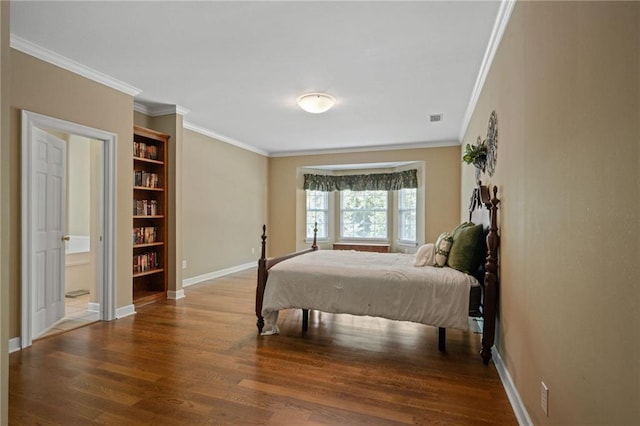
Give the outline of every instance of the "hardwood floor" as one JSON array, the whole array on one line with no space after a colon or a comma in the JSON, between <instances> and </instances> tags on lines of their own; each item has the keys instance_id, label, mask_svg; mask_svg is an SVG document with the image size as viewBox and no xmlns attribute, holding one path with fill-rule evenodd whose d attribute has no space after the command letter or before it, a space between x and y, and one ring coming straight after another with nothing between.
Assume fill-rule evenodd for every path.
<instances>
[{"instance_id":1,"label":"hardwood floor","mask_svg":"<svg viewBox=\"0 0 640 426\"><path fill-rule=\"evenodd\" d=\"M32 347L10 355L9 424L114 425L138 424L311 425L397 425L403 424L446 425L511 425L517 423L494 366L484 366L479 358L480 335L448 329L446 354L438 351L435 329L424 325L370 318L311 312L308 333L301 333L301 315L299 311L288 311L280 315L280 336L257 337L254 312L255 270L249 270L186 288L186 299L156 303L138 308L136 315L110 322L98 323L35 342Z\"/></svg>"}]
</instances>

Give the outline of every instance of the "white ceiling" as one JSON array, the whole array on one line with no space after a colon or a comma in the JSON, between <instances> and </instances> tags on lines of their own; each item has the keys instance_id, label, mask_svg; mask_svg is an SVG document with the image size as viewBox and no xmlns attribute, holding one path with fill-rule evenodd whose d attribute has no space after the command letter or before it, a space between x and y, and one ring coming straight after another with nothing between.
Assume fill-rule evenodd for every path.
<instances>
[{"instance_id":1,"label":"white ceiling","mask_svg":"<svg viewBox=\"0 0 640 426\"><path fill-rule=\"evenodd\" d=\"M11 2L12 47L16 39L32 44L141 90L135 99L151 111L160 106L176 105L189 111L185 116L187 126L269 155L338 150L457 144L464 129L467 111L499 13L500 1L399 1L277 2L273 1L179 2L30 2ZM306 114L294 103L299 94L322 90L337 98L336 106L325 114ZM430 124L428 115L443 113L443 121Z\"/></svg>"}]
</instances>

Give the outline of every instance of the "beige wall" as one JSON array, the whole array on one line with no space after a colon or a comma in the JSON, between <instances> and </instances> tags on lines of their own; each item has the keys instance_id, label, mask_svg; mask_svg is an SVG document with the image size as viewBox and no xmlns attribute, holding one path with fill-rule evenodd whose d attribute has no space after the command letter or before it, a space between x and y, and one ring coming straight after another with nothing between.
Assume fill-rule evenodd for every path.
<instances>
[{"instance_id":1,"label":"beige wall","mask_svg":"<svg viewBox=\"0 0 640 426\"><path fill-rule=\"evenodd\" d=\"M182 202L183 216L183 259L187 260L187 267L184 271L184 279L192 278L248 263L258 262L261 225L266 222L267 202L267 175L268 159L263 156L185 129L184 131L183 160L186 166L183 170Z\"/></svg>"},{"instance_id":2,"label":"beige wall","mask_svg":"<svg viewBox=\"0 0 640 426\"><path fill-rule=\"evenodd\" d=\"M460 197L460 146L448 147L347 153L269 158L269 183L268 256L277 256L285 254L305 246L304 198L302 184L297 175L297 168L311 166L385 162L424 161L426 178L425 193L425 241L433 243L441 232L450 230L459 223Z\"/></svg>"},{"instance_id":3,"label":"beige wall","mask_svg":"<svg viewBox=\"0 0 640 426\"><path fill-rule=\"evenodd\" d=\"M134 110L134 123L135 125L143 127L152 129L152 117Z\"/></svg>"},{"instance_id":4,"label":"beige wall","mask_svg":"<svg viewBox=\"0 0 640 426\"><path fill-rule=\"evenodd\" d=\"M80 290L89 290L91 302L99 303L99 298L97 292L97 269L100 225L99 221L101 209L103 205L103 193L102 189L103 179L103 142L76 135L64 135L63 139L67 139L68 167L68 175L67 232L71 237L71 241L78 236L90 236L90 245L87 252L67 253L65 257L66 266L65 271L65 292Z\"/></svg>"},{"instance_id":5,"label":"beige wall","mask_svg":"<svg viewBox=\"0 0 640 426\"><path fill-rule=\"evenodd\" d=\"M91 206L90 202L91 184L91 179L86 178L91 176L91 170L90 155L91 145L87 138L74 135L69 135L67 143L67 233L71 235L90 235L90 230Z\"/></svg>"},{"instance_id":6,"label":"beige wall","mask_svg":"<svg viewBox=\"0 0 640 426\"><path fill-rule=\"evenodd\" d=\"M131 304L132 297L131 284L131 230L132 226L131 209L131 184L133 177L131 153L131 145L133 122L133 101L132 97L49 64L15 50L10 51L10 100L9 185L8 194L3 193L2 204L9 203L9 232L3 235L3 239L8 236L10 245L9 258L10 306L10 337L20 336L20 233L21 215L19 202L20 196L20 113L23 109L114 133L118 135L118 146L116 150L116 197L117 201L116 258L116 308Z\"/></svg>"},{"instance_id":7,"label":"beige wall","mask_svg":"<svg viewBox=\"0 0 640 426\"><path fill-rule=\"evenodd\" d=\"M8 341L10 336L9 327L9 313L11 306L9 302L10 280L9 268L10 264L9 254L11 250L10 242L8 237L10 228L9 217L10 206L9 183L10 144L9 137L9 60L9 2L1 1L0 6L0 424L8 424Z\"/></svg>"},{"instance_id":8,"label":"beige wall","mask_svg":"<svg viewBox=\"0 0 640 426\"><path fill-rule=\"evenodd\" d=\"M183 144L183 116L178 114L169 114L160 116L146 118L146 122L149 128L169 135L170 137L167 151L169 160L166 162L168 181L167 199L169 220L167 233L169 243L167 257L168 298L178 297L177 292L182 291L182 270L181 263L183 246L182 231L182 191L182 178L183 160L182 156ZM135 112L134 120L141 121L145 116Z\"/></svg>"},{"instance_id":9,"label":"beige wall","mask_svg":"<svg viewBox=\"0 0 640 426\"><path fill-rule=\"evenodd\" d=\"M640 424L640 335L638 331L640 227L640 3L604 2L518 2L498 51L463 143L473 142L478 135L485 137L490 112L497 110L499 127L498 164L491 182L499 187L501 200L500 335L496 345L534 424ZM549 417L540 409L540 381L549 387ZM468 194L473 184L472 166L464 166L462 196Z\"/></svg>"},{"instance_id":10,"label":"beige wall","mask_svg":"<svg viewBox=\"0 0 640 426\"><path fill-rule=\"evenodd\" d=\"M71 236L71 241L80 236L91 237L89 250L85 252L73 253L67 252L65 258L65 292L80 290L90 290L91 302L99 302L97 291L97 252L99 245L96 237L100 231L99 217L102 204L102 168L103 168L101 151L103 147L103 142L77 135L69 134L55 130L47 129L47 132L67 143L67 216L66 233Z\"/></svg>"}]
</instances>

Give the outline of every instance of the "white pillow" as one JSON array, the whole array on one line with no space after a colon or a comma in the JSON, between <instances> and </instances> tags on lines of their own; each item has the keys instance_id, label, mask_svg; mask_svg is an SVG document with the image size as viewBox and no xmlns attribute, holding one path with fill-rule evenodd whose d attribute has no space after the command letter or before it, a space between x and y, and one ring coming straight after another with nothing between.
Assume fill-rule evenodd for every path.
<instances>
[{"instance_id":1,"label":"white pillow","mask_svg":"<svg viewBox=\"0 0 640 426\"><path fill-rule=\"evenodd\" d=\"M435 244L430 243L420 246L416 252L414 266L420 267L425 266L434 266L435 262Z\"/></svg>"},{"instance_id":2,"label":"white pillow","mask_svg":"<svg viewBox=\"0 0 640 426\"><path fill-rule=\"evenodd\" d=\"M447 232L443 232L438 238L435 245L435 267L443 267L446 265L450 250L453 243L453 237Z\"/></svg>"}]
</instances>

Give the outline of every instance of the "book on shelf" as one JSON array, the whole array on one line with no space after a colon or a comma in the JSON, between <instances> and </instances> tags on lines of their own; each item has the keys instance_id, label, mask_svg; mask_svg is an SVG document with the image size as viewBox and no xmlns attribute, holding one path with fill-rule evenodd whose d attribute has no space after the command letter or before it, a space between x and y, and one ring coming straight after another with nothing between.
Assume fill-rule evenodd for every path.
<instances>
[{"instance_id":1,"label":"book on shelf","mask_svg":"<svg viewBox=\"0 0 640 426\"><path fill-rule=\"evenodd\" d=\"M147 144L143 142L134 142L134 157L149 159L154 160L158 160L157 155L158 151L157 146L151 144Z\"/></svg>"},{"instance_id":2,"label":"book on shelf","mask_svg":"<svg viewBox=\"0 0 640 426\"><path fill-rule=\"evenodd\" d=\"M151 173L139 170L136 170L134 174L134 186L139 187L155 188L159 188L159 175L156 173Z\"/></svg>"},{"instance_id":3,"label":"book on shelf","mask_svg":"<svg viewBox=\"0 0 640 426\"><path fill-rule=\"evenodd\" d=\"M154 243L156 240L156 235L157 229L154 227L145 227L144 230L144 242L147 243Z\"/></svg>"},{"instance_id":4,"label":"book on shelf","mask_svg":"<svg viewBox=\"0 0 640 426\"><path fill-rule=\"evenodd\" d=\"M153 251L142 254L133 256L133 273L135 274L154 270L159 269L159 258L157 252Z\"/></svg>"},{"instance_id":5,"label":"book on shelf","mask_svg":"<svg viewBox=\"0 0 640 426\"><path fill-rule=\"evenodd\" d=\"M140 200L134 199L134 205L133 214L136 216L155 216L162 212L158 204L157 200Z\"/></svg>"},{"instance_id":6,"label":"book on shelf","mask_svg":"<svg viewBox=\"0 0 640 426\"><path fill-rule=\"evenodd\" d=\"M133 227L133 244L146 244L153 243L157 242L157 227Z\"/></svg>"}]
</instances>

